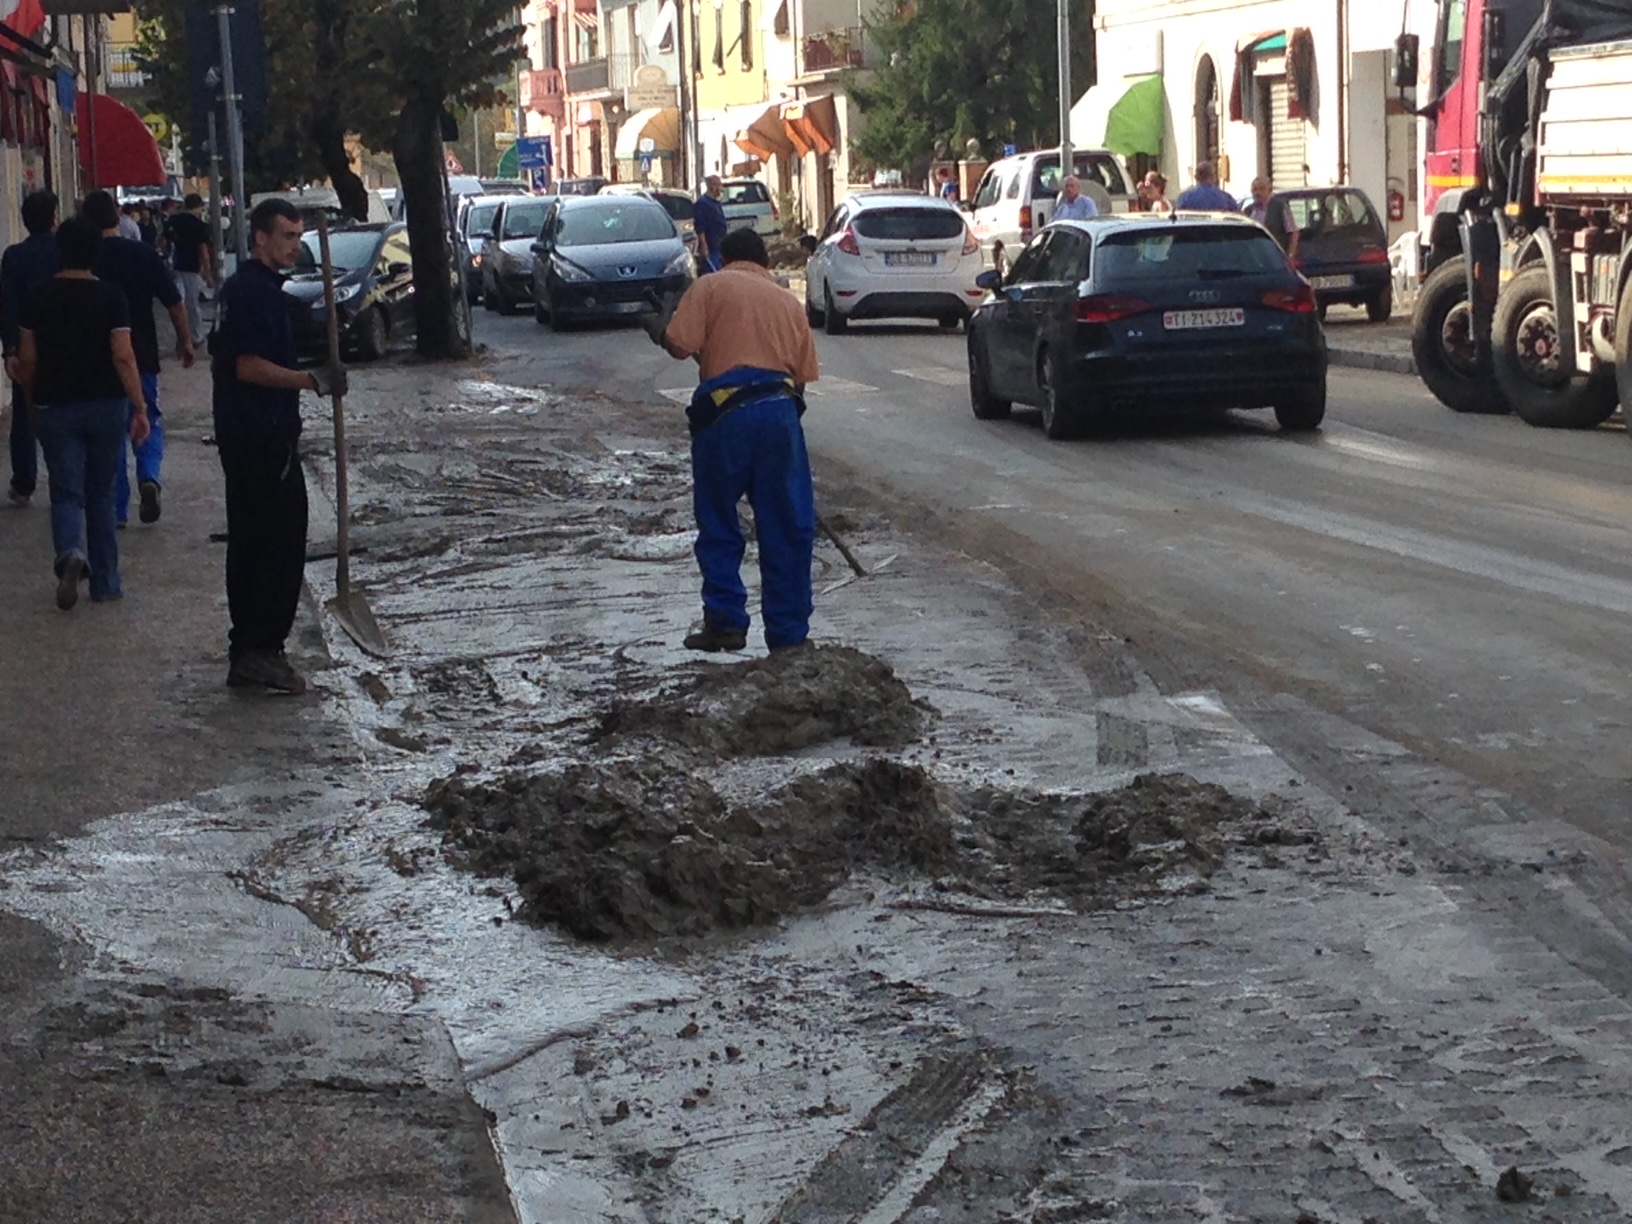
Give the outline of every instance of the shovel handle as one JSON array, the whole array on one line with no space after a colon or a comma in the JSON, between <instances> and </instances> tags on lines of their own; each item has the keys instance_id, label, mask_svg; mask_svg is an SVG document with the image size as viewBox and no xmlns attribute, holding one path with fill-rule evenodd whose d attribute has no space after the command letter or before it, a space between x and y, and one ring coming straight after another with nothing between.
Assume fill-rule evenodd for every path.
<instances>
[{"instance_id":1,"label":"shovel handle","mask_svg":"<svg viewBox=\"0 0 1632 1224\"><path fill-rule=\"evenodd\" d=\"M346 439L343 397L337 393L333 395L334 444L336 472L335 483L337 527L336 570L337 593L343 600L350 595L349 496L349 467ZM318 228L323 280L328 357L331 367L338 366L340 359L339 331L336 310L335 282L327 216L319 215Z\"/></svg>"}]
</instances>

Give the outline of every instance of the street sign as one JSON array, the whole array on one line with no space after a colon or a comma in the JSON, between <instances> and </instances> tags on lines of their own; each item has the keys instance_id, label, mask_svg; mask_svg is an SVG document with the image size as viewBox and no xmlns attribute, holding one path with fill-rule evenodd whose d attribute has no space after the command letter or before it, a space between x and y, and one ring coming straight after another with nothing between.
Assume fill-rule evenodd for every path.
<instances>
[{"instance_id":1,"label":"street sign","mask_svg":"<svg viewBox=\"0 0 1632 1224\"><path fill-rule=\"evenodd\" d=\"M1017 145L1010 143L1003 146L1003 156L1010 157L1017 155Z\"/></svg>"},{"instance_id":2,"label":"street sign","mask_svg":"<svg viewBox=\"0 0 1632 1224\"><path fill-rule=\"evenodd\" d=\"M537 137L523 137L517 140L515 147L518 157L519 167L524 170L541 170L553 165L553 152L551 136L539 136Z\"/></svg>"},{"instance_id":3,"label":"street sign","mask_svg":"<svg viewBox=\"0 0 1632 1224\"><path fill-rule=\"evenodd\" d=\"M676 105L676 92L663 67L656 64L644 64L635 69L633 81L625 91L625 109L631 113L644 110L671 108Z\"/></svg>"},{"instance_id":4,"label":"street sign","mask_svg":"<svg viewBox=\"0 0 1632 1224\"><path fill-rule=\"evenodd\" d=\"M654 155L649 152L643 152L639 158L639 164L642 174L649 174L653 168L654 162Z\"/></svg>"},{"instance_id":5,"label":"street sign","mask_svg":"<svg viewBox=\"0 0 1632 1224\"><path fill-rule=\"evenodd\" d=\"M157 113L150 113L143 116L143 122L153 134L155 141L162 146L169 140L171 130L169 120L164 116Z\"/></svg>"},{"instance_id":6,"label":"street sign","mask_svg":"<svg viewBox=\"0 0 1632 1224\"><path fill-rule=\"evenodd\" d=\"M497 171L497 177L512 179L522 177L516 148L513 144L510 148L506 149L500 159Z\"/></svg>"},{"instance_id":7,"label":"street sign","mask_svg":"<svg viewBox=\"0 0 1632 1224\"><path fill-rule=\"evenodd\" d=\"M492 133L492 137L495 147L503 149L511 147L517 142L518 136L513 132L501 130Z\"/></svg>"}]
</instances>

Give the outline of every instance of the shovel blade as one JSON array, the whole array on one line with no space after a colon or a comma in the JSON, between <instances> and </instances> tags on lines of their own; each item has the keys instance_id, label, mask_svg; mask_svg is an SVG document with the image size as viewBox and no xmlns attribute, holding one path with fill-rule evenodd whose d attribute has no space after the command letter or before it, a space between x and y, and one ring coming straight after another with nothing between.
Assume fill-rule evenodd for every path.
<instances>
[{"instance_id":1,"label":"shovel blade","mask_svg":"<svg viewBox=\"0 0 1632 1224\"><path fill-rule=\"evenodd\" d=\"M390 649L367 601L361 592L354 590L344 595L338 595L328 600L326 606L350 638L367 654L382 658L390 656Z\"/></svg>"}]
</instances>

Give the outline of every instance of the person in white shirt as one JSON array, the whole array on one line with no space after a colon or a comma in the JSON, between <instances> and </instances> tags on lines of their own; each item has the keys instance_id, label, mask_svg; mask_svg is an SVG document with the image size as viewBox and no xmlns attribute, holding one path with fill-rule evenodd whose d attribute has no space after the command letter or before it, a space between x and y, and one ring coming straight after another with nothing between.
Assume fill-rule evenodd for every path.
<instances>
[{"instance_id":1,"label":"person in white shirt","mask_svg":"<svg viewBox=\"0 0 1632 1224\"><path fill-rule=\"evenodd\" d=\"M1075 175L1069 175L1064 180L1059 198L1051 220L1085 220L1098 215L1098 209L1093 200L1082 193L1080 179Z\"/></svg>"}]
</instances>

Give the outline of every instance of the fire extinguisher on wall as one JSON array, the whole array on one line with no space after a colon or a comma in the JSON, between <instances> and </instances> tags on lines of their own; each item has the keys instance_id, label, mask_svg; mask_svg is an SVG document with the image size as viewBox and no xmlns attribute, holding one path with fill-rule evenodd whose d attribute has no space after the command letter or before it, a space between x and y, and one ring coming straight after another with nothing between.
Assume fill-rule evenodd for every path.
<instances>
[{"instance_id":1,"label":"fire extinguisher on wall","mask_svg":"<svg viewBox=\"0 0 1632 1224\"><path fill-rule=\"evenodd\" d=\"M1395 186L1391 185L1386 196L1386 205L1387 217L1390 222L1401 222L1405 220L1406 200L1404 193Z\"/></svg>"}]
</instances>

